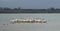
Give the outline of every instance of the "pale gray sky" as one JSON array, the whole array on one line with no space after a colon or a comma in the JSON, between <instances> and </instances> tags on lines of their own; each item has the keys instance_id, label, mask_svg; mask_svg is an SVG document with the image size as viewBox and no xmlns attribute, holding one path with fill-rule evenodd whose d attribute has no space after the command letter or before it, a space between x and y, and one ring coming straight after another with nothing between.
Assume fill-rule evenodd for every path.
<instances>
[{"instance_id":1,"label":"pale gray sky","mask_svg":"<svg viewBox=\"0 0 60 31\"><path fill-rule=\"evenodd\" d=\"M60 0L0 0L0 7L8 7L13 8L17 7L26 8L24 9L31 8L29 9L34 8L32 9L39 8L47 8L51 7L60 8Z\"/></svg>"}]
</instances>

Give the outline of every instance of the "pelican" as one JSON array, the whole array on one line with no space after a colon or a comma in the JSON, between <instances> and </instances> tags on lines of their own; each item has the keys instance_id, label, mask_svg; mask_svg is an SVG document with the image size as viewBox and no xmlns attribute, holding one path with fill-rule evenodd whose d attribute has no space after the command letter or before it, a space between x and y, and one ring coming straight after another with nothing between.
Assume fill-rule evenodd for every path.
<instances>
[{"instance_id":1,"label":"pelican","mask_svg":"<svg viewBox=\"0 0 60 31\"><path fill-rule=\"evenodd\" d=\"M18 19L10 20L10 23L14 23L12 24L17 23L47 23L47 20L43 19L32 19L28 18L30 19Z\"/></svg>"}]
</instances>

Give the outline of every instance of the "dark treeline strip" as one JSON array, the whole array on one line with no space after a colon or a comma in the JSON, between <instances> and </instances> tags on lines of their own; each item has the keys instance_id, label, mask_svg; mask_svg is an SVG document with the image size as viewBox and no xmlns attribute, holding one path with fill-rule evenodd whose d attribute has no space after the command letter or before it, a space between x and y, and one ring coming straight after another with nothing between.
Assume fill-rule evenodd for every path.
<instances>
[{"instance_id":1,"label":"dark treeline strip","mask_svg":"<svg viewBox=\"0 0 60 31\"><path fill-rule=\"evenodd\" d=\"M5 8L0 7L0 13L60 13L60 9L56 8L56 9L52 7L53 8L45 9L21 9L20 7L18 8L14 8L12 9L7 7Z\"/></svg>"}]
</instances>

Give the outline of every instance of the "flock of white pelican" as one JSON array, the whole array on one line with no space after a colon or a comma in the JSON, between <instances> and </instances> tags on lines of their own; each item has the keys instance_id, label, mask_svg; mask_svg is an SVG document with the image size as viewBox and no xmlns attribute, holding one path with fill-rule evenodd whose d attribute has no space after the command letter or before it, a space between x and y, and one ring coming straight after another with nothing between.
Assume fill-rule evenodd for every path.
<instances>
[{"instance_id":1,"label":"flock of white pelican","mask_svg":"<svg viewBox=\"0 0 60 31\"><path fill-rule=\"evenodd\" d=\"M17 23L47 23L47 20L39 18L28 18L26 19L22 18L24 19L16 19L10 20L10 23L14 23L12 24Z\"/></svg>"}]
</instances>

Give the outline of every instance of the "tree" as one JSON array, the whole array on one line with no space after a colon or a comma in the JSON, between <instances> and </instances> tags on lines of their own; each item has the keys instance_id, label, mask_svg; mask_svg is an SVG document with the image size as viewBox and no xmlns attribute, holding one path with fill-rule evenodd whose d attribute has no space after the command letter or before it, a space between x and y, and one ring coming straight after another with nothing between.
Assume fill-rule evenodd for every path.
<instances>
[{"instance_id":1,"label":"tree","mask_svg":"<svg viewBox=\"0 0 60 31\"><path fill-rule=\"evenodd\" d=\"M14 10L19 10L16 8L14 8Z\"/></svg>"},{"instance_id":2,"label":"tree","mask_svg":"<svg viewBox=\"0 0 60 31\"><path fill-rule=\"evenodd\" d=\"M22 8L18 7L18 11L19 10Z\"/></svg>"},{"instance_id":3,"label":"tree","mask_svg":"<svg viewBox=\"0 0 60 31\"><path fill-rule=\"evenodd\" d=\"M52 7L49 9L54 10L56 9Z\"/></svg>"},{"instance_id":4,"label":"tree","mask_svg":"<svg viewBox=\"0 0 60 31\"><path fill-rule=\"evenodd\" d=\"M0 7L0 11L1 10L4 8Z\"/></svg>"}]
</instances>

